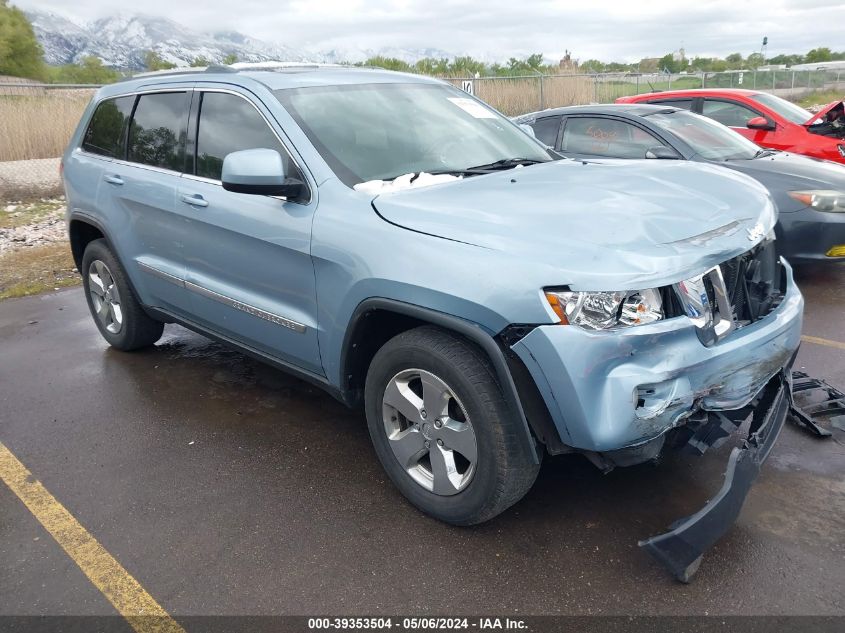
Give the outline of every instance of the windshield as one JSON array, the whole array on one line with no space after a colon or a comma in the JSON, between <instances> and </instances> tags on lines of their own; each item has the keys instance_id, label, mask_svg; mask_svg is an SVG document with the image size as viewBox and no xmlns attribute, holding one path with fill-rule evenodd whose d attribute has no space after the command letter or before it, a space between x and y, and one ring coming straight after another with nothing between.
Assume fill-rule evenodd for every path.
<instances>
[{"instance_id":1,"label":"windshield","mask_svg":"<svg viewBox=\"0 0 845 633\"><path fill-rule=\"evenodd\" d=\"M799 124L803 124L809 120L813 114L797 105L777 96L765 93L753 95L752 98L770 109L785 119L793 123Z\"/></svg>"},{"instance_id":2,"label":"windshield","mask_svg":"<svg viewBox=\"0 0 845 633\"><path fill-rule=\"evenodd\" d=\"M650 121L671 132L690 146L696 154L705 159L719 161L738 159L752 159L759 153L759 147L736 132L723 125L703 116L684 111L663 112L647 115Z\"/></svg>"},{"instance_id":3,"label":"windshield","mask_svg":"<svg viewBox=\"0 0 845 633\"><path fill-rule=\"evenodd\" d=\"M373 180L390 180L407 173L457 171L510 159L524 159L528 162L545 162L553 159L547 150L504 117L451 86L419 83L398 83L308 87L275 91L275 95L299 125L341 181L349 186Z\"/></svg>"}]
</instances>

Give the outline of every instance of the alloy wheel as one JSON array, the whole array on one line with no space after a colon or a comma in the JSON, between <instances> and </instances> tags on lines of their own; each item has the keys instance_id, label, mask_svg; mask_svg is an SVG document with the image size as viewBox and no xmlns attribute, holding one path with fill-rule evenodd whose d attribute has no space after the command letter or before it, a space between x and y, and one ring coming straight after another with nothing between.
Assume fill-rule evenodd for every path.
<instances>
[{"instance_id":1,"label":"alloy wheel","mask_svg":"<svg viewBox=\"0 0 845 633\"><path fill-rule=\"evenodd\" d=\"M120 295L113 276L106 264L100 260L95 260L90 263L88 273L89 291L96 316L106 330L113 334L119 333L123 324L123 316Z\"/></svg>"},{"instance_id":2,"label":"alloy wheel","mask_svg":"<svg viewBox=\"0 0 845 633\"><path fill-rule=\"evenodd\" d=\"M407 369L396 374L388 383L383 396L382 411L385 432L394 455L402 467L416 483L435 494L446 496L457 494L466 488L476 470L478 455L477 441L470 419L460 401L446 382L428 371L417 369Z\"/></svg>"}]
</instances>

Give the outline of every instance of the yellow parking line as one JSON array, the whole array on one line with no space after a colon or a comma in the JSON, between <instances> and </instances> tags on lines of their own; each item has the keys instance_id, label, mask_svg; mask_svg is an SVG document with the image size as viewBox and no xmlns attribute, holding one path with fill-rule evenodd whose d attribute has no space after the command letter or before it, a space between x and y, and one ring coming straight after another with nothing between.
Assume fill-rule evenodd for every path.
<instances>
[{"instance_id":1,"label":"yellow parking line","mask_svg":"<svg viewBox=\"0 0 845 633\"><path fill-rule=\"evenodd\" d=\"M802 335L801 338L802 340L807 342L825 346L843 350L845 350L845 343L827 339L813 336L806 335Z\"/></svg>"},{"instance_id":2,"label":"yellow parking line","mask_svg":"<svg viewBox=\"0 0 845 633\"><path fill-rule=\"evenodd\" d=\"M0 477L25 505L98 589L138 633L185 633L183 629L99 543L71 514L68 510L43 487L5 445L0 442Z\"/></svg>"}]
</instances>

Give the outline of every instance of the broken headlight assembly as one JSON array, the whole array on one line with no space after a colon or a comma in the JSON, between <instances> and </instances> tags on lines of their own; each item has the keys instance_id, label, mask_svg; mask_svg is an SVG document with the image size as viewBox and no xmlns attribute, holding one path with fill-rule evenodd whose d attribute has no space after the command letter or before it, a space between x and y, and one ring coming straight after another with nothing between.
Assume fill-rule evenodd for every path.
<instances>
[{"instance_id":1,"label":"broken headlight assembly","mask_svg":"<svg viewBox=\"0 0 845 633\"><path fill-rule=\"evenodd\" d=\"M818 211L831 212L845 212L845 192L833 190L810 190L808 191L795 191L789 192L790 197Z\"/></svg>"},{"instance_id":2,"label":"broken headlight assembly","mask_svg":"<svg viewBox=\"0 0 845 633\"><path fill-rule=\"evenodd\" d=\"M607 330L616 328L640 325L654 322L664 318L663 304L660 291L655 289L632 291L596 292L545 290L544 294L550 306L559 319L560 324L573 325L589 330Z\"/></svg>"}]
</instances>

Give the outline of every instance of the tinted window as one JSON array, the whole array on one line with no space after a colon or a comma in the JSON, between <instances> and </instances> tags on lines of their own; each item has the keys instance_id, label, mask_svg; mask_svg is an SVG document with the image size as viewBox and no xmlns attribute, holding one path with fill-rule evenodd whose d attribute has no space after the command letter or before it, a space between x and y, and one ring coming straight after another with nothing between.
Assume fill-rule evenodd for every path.
<instances>
[{"instance_id":1,"label":"tinted window","mask_svg":"<svg viewBox=\"0 0 845 633\"><path fill-rule=\"evenodd\" d=\"M702 114L724 125L735 127L747 127L747 121L760 115L749 108L734 102L720 101L706 99L703 104Z\"/></svg>"},{"instance_id":2,"label":"tinted window","mask_svg":"<svg viewBox=\"0 0 845 633\"><path fill-rule=\"evenodd\" d=\"M645 158L646 151L650 148L663 145L655 136L636 126L616 119L585 117L569 118L564 128L561 150L564 154L569 153L621 158L640 159Z\"/></svg>"},{"instance_id":3,"label":"tinted window","mask_svg":"<svg viewBox=\"0 0 845 633\"><path fill-rule=\"evenodd\" d=\"M667 99L665 100L654 100L647 102L649 103L662 106L668 106L680 108L688 110L692 109L692 99Z\"/></svg>"},{"instance_id":4,"label":"tinted window","mask_svg":"<svg viewBox=\"0 0 845 633\"><path fill-rule=\"evenodd\" d=\"M202 97L197 140L196 175L220 181L224 157L229 153L242 150L260 148L273 149L279 152L285 162L286 173L290 175L295 168L288 154L264 119L251 103L238 96L222 93L204 93Z\"/></svg>"},{"instance_id":5,"label":"tinted window","mask_svg":"<svg viewBox=\"0 0 845 633\"><path fill-rule=\"evenodd\" d=\"M82 148L88 152L121 159L124 155L124 143L126 126L135 100L134 95L107 100L99 104L96 109L83 139Z\"/></svg>"},{"instance_id":6,"label":"tinted window","mask_svg":"<svg viewBox=\"0 0 845 633\"><path fill-rule=\"evenodd\" d=\"M531 124L536 138L546 145L554 147L556 143L561 117L545 117L538 119Z\"/></svg>"},{"instance_id":7,"label":"tinted window","mask_svg":"<svg viewBox=\"0 0 845 633\"><path fill-rule=\"evenodd\" d=\"M128 160L148 165L179 171L183 171L187 121L187 94L183 92L146 94L140 96L130 127Z\"/></svg>"}]
</instances>

